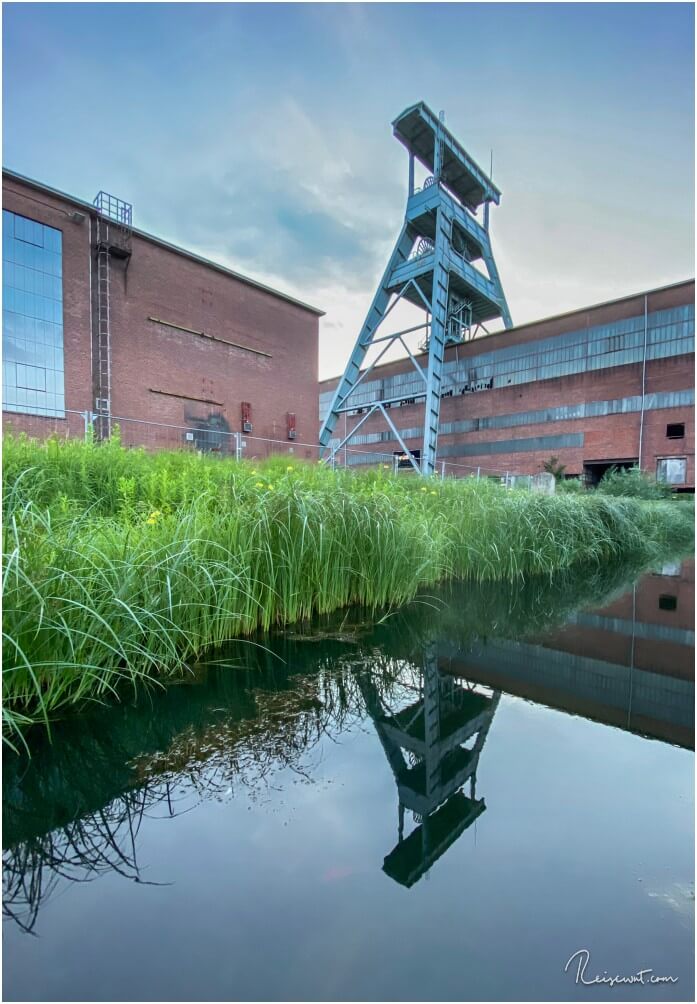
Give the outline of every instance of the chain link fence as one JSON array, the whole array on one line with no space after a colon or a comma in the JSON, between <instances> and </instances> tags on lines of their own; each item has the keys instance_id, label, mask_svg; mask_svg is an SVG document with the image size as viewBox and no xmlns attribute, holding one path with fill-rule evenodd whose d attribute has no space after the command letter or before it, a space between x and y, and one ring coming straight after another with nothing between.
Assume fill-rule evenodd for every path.
<instances>
[{"instance_id":1,"label":"chain link fence","mask_svg":"<svg viewBox=\"0 0 697 1004\"><path fill-rule=\"evenodd\" d=\"M319 444L290 440L281 440L232 431L206 423L183 426L121 416L111 416L108 420L91 412L66 409L62 416L2 413L5 432L23 433L40 438L98 438L103 434L119 435L123 447L141 447L149 450L180 449L237 459L262 460L279 456L310 462L325 462L336 468L341 467L357 470L380 467L401 476L409 476L417 473L406 454L400 451L380 451L344 446L332 457ZM487 478L502 482L510 488L530 477L508 469L459 463L448 460L437 460L436 475L441 478L456 477Z\"/></svg>"},{"instance_id":2,"label":"chain link fence","mask_svg":"<svg viewBox=\"0 0 697 1004\"><path fill-rule=\"evenodd\" d=\"M44 415L40 414L37 407L37 414L28 414L3 410L3 433L19 434L24 433L32 437L43 439L51 437L62 438L87 438L90 434L90 428L91 418L90 413L76 410L64 409L59 416L48 412Z\"/></svg>"}]
</instances>

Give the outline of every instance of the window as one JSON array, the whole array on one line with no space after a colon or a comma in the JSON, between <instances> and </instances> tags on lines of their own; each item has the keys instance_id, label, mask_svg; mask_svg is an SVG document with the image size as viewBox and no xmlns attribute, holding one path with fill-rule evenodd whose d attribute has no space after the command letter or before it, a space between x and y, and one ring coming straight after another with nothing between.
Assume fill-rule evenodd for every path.
<instances>
[{"instance_id":1,"label":"window","mask_svg":"<svg viewBox=\"0 0 697 1004\"><path fill-rule=\"evenodd\" d=\"M676 562L672 562L664 563L661 568L659 573L654 573L663 576L676 577L680 575L682 565L680 561Z\"/></svg>"},{"instance_id":2,"label":"window","mask_svg":"<svg viewBox=\"0 0 697 1004\"><path fill-rule=\"evenodd\" d=\"M684 438L685 432L685 427L684 423L672 423L667 425L666 430L666 436L670 439L680 439Z\"/></svg>"},{"instance_id":3,"label":"window","mask_svg":"<svg viewBox=\"0 0 697 1004\"><path fill-rule=\"evenodd\" d=\"M687 463L685 458L670 457L657 460L656 479L671 484L685 484L686 480L686 469Z\"/></svg>"},{"instance_id":4,"label":"window","mask_svg":"<svg viewBox=\"0 0 697 1004\"><path fill-rule=\"evenodd\" d=\"M62 299L62 232L3 209L3 407L5 411L57 417L64 417L63 306Z\"/></svg>"},{"instance_id":5,"label":"window","mask_svg":"<svg viewBox=\"0 0 697 1004\"><path fill-rule=\"evenodd\" d=\"M667 611L675 611L677 608L677 599L676 595L664 594L659 596L659 601L658 603L659 609Z\"/></svg>"}]
</instances>

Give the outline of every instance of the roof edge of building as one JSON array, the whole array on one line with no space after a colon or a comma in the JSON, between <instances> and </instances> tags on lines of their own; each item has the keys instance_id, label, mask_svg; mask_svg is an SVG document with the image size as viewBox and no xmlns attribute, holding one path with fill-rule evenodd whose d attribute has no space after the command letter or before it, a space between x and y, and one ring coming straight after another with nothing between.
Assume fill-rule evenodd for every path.
<instances>
[{"instance_id":1,"label":"roof edge of building","mask_svg":"<svg viewBox=\"0 0 697 1004\"><path fill-rule=\"evenodd\" d=\"M326 312L277 289L236 271L228 267L150 233L134 227L132 232L139 237L232 277L244 283L301 308L319 317L325 316ZM3 177L17 181L33 189L67 201L96 215L95 206L86 201L24 175L4 166L2 170Z\"/></svg>"},{"instance_id":2,"label":"roof edge of building","mask_svg":"<svg viewBox=\"0 0 697 1004\"><path fill-rule=\"evenodd\" d=\"M491 339L512 334L534 326L561 319L588 311L605 307L672 289L695 284L695 278L691 277L618 297L565 311L552 315L523 323L508 329L503 329L473 340L478 343L489 342ZM332 376L319 379L320 384L331 382L341 379L343 372ZM375 366L375 370L403 361L401 357ZM416 356L424 354L419 352ZM405 355L404 360L409 359Z\"/></svg>"}]
</instances>

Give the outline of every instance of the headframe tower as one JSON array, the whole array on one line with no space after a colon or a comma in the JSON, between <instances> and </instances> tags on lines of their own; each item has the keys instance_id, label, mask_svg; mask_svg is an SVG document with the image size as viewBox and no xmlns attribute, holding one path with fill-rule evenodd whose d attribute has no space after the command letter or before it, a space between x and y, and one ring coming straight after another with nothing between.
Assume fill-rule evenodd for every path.
<instances>
[{"instance_id":1,"label":"headframe tower","mask_svg":"<svg viewBox=\"0 0 697 1004\"><path fill-rule=\"evenodd\" d=\"M443 120L421 102L405 110L392 124L394 136L406 147L409 155L409 185L404 221L393 250L323 424L319 441L333 459L373 414L381 413L414 468L426 476L435 471L445 345L470 340L484 323L501 317L506 327L513 326L492 251L489 234L489 205L499 205L501 192L445 126ZM342 440L332 438L339 416L356 410L353 395L388 349L399 341L422 379L423 391L416 396L425 402L424 440L419 460L407 449L388 411L396 401L361 397L362 418ZM403 299L426 311L425 324L385 335L377 332L396 304ZM425 331L426 365L422 365L403 337L417 330ZM414 169L416 159L431 173L420 190L414 188ZM365 370L360 371L369 347L380 344L379 354ZM473 265L482 262L487 274Z\"/></svg>"}]
</instances>

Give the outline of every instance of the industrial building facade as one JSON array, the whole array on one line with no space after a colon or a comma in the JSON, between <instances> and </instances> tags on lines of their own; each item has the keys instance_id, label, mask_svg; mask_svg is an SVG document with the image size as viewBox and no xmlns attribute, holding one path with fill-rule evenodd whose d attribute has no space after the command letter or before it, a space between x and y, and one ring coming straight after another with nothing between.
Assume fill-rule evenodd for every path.
<instances>
[{"instance_id":1,"label":"industrial building facade","mask_svg":"<svg viewBox=\"0 0 697 1004\"><path fill-rule=\"evenodd\" d=\"M535 475L554 456L569 476L581 476L595 484L610 466L639 464L642 469L672 483L677 490L694 491L694 279L447 346L444 363L437 457L447 474L502 471ZM423 386L409 358L375 367L348 399L352 410L335 434L335 444L360 422L366 402L383 399L396 428L408 449L417 455L423 436ZM341 462L359 465L399 456L402 447L380 413L370 416L342 452ZM328 410L338 382L337 378L320 383L320 423Z\"/></svg>"},{"instance_id":2,"label":"industrial building facade","mask_svg":"<svg viewBox=\"0 0 697 1004\"><path fill-rule=\"evenodd\" d=\"M131 207L102 193L92 205L9 171L3 171L3 411L5 426L40 436L55 432L71 435L84 434L84 415L90 415L98 432L108 433L118 421L124 443L199 447L232 453L237 434L247 434L247 455L265 455L264 440L283 441L301 457L305 452L292 444L317 441L318 322L322 311L131 227ZM164 434L153 440L152 430L158 427Z\"/></svg>"}]
</instances>

